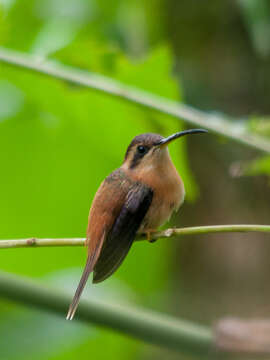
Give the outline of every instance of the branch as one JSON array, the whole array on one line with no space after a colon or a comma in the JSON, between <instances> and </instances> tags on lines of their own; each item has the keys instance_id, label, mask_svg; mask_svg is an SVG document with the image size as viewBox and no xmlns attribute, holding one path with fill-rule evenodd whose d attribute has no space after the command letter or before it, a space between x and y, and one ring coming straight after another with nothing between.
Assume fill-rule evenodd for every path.
<instances>
[{"instance_id":1,"label":"branch","mask_svg":"<svg viewBox=\"0 0 270 360\"><path fill-rule=\"evenodd\" d=\"M62 65L54 61L43 60L44 58L26 54L17 51L0 48L0 61L12 65L20 67L51 76L55 78L100 91L114 96L172 116L185 121L192 125L202 127L235 141L264 152L270 153L270 141L260 136L249 133L246 129L238 124L234 124L229 117L204 112L183 104L137 89L131 86L127 86L120 82L104 76Z\"/></svg>"},{"instance_id":2,"label":"branch","mask_svg":"<svg viewBox=\"0 0 270 360\"><path fill-rule=\"evenodd\" d=\"M266 320L253 319L255 320L222 319L212 328L161 314L140 308L133 308L117 304L110 304L100 301L89 301L81 300L75 320L104 327L158 346L161 346L181 352L208 358L209 354L216 350L223 353L232 352L254 354L270 354L270 322ZM69 296L57 289L51 289L32 280L2 272L0 272L0 297L34 308L55 313L61 317L65 316L71 300Z\"/></svg>"},{"instance_id":3,"label":"branch","mask_svg":"<svg viewBox=\"0 0 270 360\"><path fill-rule=\"evenodd\" d=\"M177 320L171 317L141 309L132 308L117 304L110 304L99 301L89 301L81 300L80 305L76 314L76 319L80 321L105 327L115 330L122 333L153 344L177 350L182 352L197 353L201 356L209 351L213 343L212 333L209 328L191 323L187 321ZM50 289L31 280L2 272L0 272L0 296L7 299L43 310L53 312L64 318L71 300L71 298L57 289Z\"/></svg>"},{"instance_id":4,"label":"branch","mask_svg":"<svg viewBox=\"0 0 270 360\"><path fill-rule=\"evenodd\" d=\"M215 233L238 232L270 232L270 225L216 225L214 226L203 226L180 228L174 228L168 229L161 231L155 231L151 232L150 237L152 241L162 238L168 238L177 236L194 235L199 235ZM85 238L63 238L47 239L30 238L28 239L0 240L0 248L10 248L33 247L45 247L68 246L83 246L85 243ZM145 240L145 233L136 237L135 241Z\"/></svg>"}]
</instances>

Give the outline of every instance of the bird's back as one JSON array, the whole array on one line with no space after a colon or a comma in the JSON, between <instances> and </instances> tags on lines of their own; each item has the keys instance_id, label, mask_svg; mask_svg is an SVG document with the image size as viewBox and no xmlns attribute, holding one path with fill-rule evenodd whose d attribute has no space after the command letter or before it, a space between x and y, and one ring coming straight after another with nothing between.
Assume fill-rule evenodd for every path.
<instances>
[{"instance_id":1,"label":"bird's back","mask_svg":"<svg viewBox=\"0 0 270 360\"><path fill-rule=\"evenodd\" d=\"M94 199L89 216L89 223L87 233L88 254L94 253L98 247L101 237L105 234L104 241L97 261L94 267L94 275L93 282L99 282L104 280L114 272L121 264L128 252L132 244L136 234L148 210L152 200L152 191L149 187L142 183L131 179L122 169L118 169L108 176L101 185Z\"/></svg>"}]
</instances>

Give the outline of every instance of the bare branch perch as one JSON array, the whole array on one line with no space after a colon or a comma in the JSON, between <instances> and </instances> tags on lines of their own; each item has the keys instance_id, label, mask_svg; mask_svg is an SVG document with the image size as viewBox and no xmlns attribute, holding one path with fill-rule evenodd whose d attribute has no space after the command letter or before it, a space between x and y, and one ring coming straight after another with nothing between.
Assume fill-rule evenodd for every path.
<instances>
[{"instance_id":1,"label":"bare branch perch","mask_svg":"<svg viewBox=\"0 0 270 360\"><path fill-rule=\"evenodd\" d=\"M205 128L211 131L248 146L265 152L270 153L270 141L263 137L249 133L246 129L238 124L234 124L229 117L211 113L207 113L188 106L135 88L136 87L127 86L122 83L111 78L88 72L62 65L56 62L46 60L43 58L12 50L6 49L2 47L0 50L0 61L12 65L20 67L44 74L82 86L97 90L111 95L175 117L193 125Z\"/></svg>"},{"instance_id":2,"label":"bare branch perch","mask_svg":"<svg viewBox=\"0 0 270 360\"><path fill-rule=\"evenodd\" d=\"M270 225L216 225L214 226L200 226L194 227L176 228L172 228L161 231L156 231L151 233L151 240L156 240L162 238L167 238L179 236L194 235L199 235L215 233L236 232L270 232ZM60 238L50 239L40 238L42 239L34 238L30 238L28 239L0 240L0 248L10 248L33 247L46 247L69 246L83 246L85 243L85 238ZM144 234L136 236L136 241L146 240Z\"/></svg>"}]
</instances>

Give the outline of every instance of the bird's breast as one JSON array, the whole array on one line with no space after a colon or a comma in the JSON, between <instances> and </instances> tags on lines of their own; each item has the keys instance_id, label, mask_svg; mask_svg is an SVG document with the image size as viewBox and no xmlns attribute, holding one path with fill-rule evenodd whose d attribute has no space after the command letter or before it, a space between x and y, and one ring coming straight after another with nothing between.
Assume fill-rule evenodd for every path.
<instances>
[{"instance_id":1,"label":"bird's breast","mask_svg":"<svg viewBox=\"0 0 270 360\"><path fill-rule=\"evenodd\" d=\"M148 186L153 190L153 197L152 202L145 217L139 230L139 232L144 232L147 230L154 230L163 224L168 221L174 211L177 211L181 204L183 203L185 194L184 185L182 180L171 161L166 167L157 169L158 170L142 174L144 176L137 176L137 180L142 182Z\"/></svg>"},{"instance_id":2,"label":"bird's breast","mask_svg":"<svg viewBox=\"0 0 270 360\"><path fill-rule=\"evenodd\" d=\"M169 220L173 212L178 210L184 199L185 192L183 183L180 177L173 183L164 179L158 188L153 188L154 193L152 202L150 207L148 211L140 228L140 232L143 232L147 230L152 230L156 229L162 225Z\"/></svg>"}]
</instances>

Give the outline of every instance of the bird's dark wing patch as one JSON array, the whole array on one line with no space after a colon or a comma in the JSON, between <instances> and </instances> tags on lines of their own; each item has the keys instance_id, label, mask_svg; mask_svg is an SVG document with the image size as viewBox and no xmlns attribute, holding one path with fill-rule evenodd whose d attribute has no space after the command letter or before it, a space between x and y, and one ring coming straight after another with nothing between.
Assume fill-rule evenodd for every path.
<instances>
[{"instance_id":1,"label":"bird's dark wing patch","mask_svg":"<svg viewBox=\"0 0 270 360\"><path fill-rule=\"evenodd\" d=\"M103 281L113 273L119 267L126 256L134 240L136 234L151 204L153 196L153 192L150 188L138 183L128 193L124 204L112 228L107 237L106 241L103 246L99 257L94 269L93 283L95 283Z\"/></svg>"}]
</instances>

